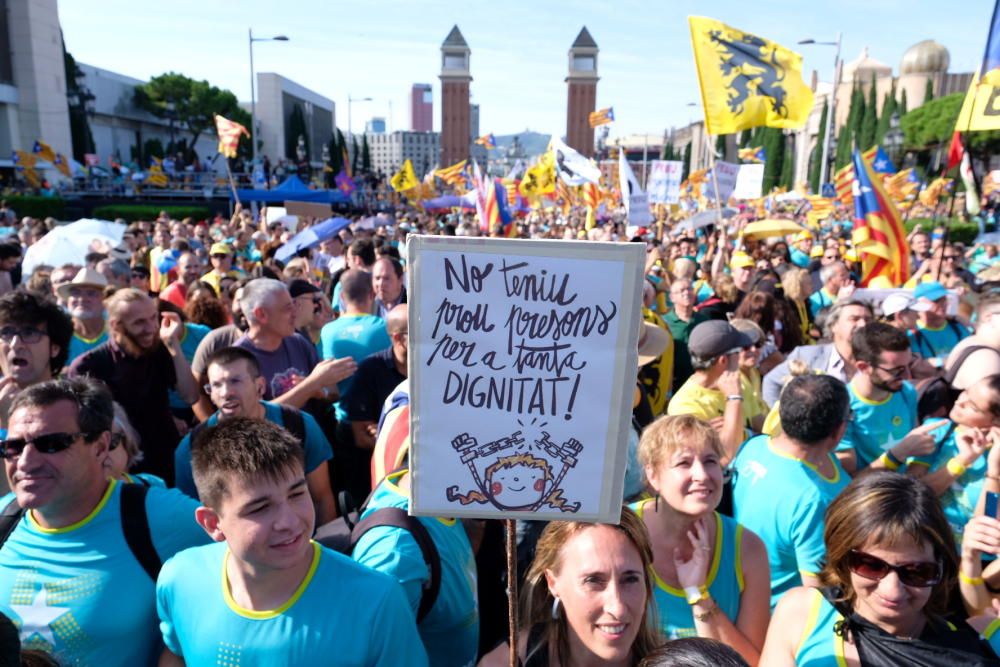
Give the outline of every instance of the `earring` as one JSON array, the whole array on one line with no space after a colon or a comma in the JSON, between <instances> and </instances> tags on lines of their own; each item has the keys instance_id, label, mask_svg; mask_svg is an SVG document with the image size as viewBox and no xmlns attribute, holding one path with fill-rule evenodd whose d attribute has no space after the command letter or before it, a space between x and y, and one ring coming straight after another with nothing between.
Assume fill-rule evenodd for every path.
<instances>
[{"instance_id":1,"label":"earring","mask_svg":"<svg viewBox=\"0 0 1000 667\"><path fill-rule=\"evenodd\" d=\"M559 619L559 614L560 600L558 597L554 597L554 600L552 605L552 609L551 613L552 619Z\"/></svg>"},{"instance_id":2,"label":"earring","mask_svg":"<svg viewBox=\"0 0 1000 667\"><path fill-rule=\"evenodd\" d=\"M659 505L660 499L660 495L657 491L657 493L655 497L654 508L654 512L658 512Z\"/></svg>"}]
</instances>

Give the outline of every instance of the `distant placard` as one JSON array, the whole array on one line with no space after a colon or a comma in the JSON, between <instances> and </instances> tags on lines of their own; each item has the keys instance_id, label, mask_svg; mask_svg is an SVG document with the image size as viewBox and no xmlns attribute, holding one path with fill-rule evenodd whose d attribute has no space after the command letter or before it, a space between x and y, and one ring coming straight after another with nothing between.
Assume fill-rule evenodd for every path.
<instances>
[{"instance_id":1,"label":"distant placard","mask_svg":"<svg viewBox=\"0 0 1000 667\"><path fill-rule=\"evenodd\" d=\"M683 169L683 161L672 161L656 160L651 162L651 167L647 190L650 203L673 204L679 201Z\"/></svg>"},{"instance_id":2,"label":"distant placard","mask_svg":"<svg viewBox=\"0 0 1000 667\"><path fill-rule=\"evenodd\" d=\"M764 172L764 164L745 164L740 165L734 190L733 189L732 198L737 199L756 199L762 197L762 184Z\"/></svg>"},{"instance_id":3,"label":"distant placard","mask_svg":"<svg viewBox=\"0 0 1000 667\"><path fill-rule=\"evenodd\" d=\"M725 206L736 187L738 173L740 169L740 165L719 161L714 164L714 177L712 173L708 173L706 184L706 197L711 198L715 198L715 185L718 184L719 199Z\"/></svg>"},{"instance_id":4,"label":"distant placard","mask_svg":"<svg viewBox=\"0 0 1000 667\"><path fill-rule=\"evenodd\" d=\"M620 515L631 413L631 391L637 366L637 346L644 247L640 244L489 239L434 236L410 236L407 255L412 272L409 326L409 376L411 396L412 514L433 516L595 521L617 523Z\"/></svg>"}]
</instances>

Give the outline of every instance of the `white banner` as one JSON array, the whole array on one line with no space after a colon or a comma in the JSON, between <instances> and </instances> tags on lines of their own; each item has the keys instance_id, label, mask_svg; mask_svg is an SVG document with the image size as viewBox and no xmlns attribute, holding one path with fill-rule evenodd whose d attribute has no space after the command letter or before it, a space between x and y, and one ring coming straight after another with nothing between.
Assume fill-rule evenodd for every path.
<instances>
[{"instance_id":1,"label":"white banner","mask_svg":"<svg viewBox=\"0 0 1000 667\"><path fill-rule=\"evenodd\" d=\"M410 302L409 374L411 403L412 514L430 516L596 521L615 523L619 520L631 416L631 391L620 391L635 381L644 244L517 240L419 235L409 237L407 252L413 280Z\"/></svg>"},{"instance_id":2,"label":"white banner","mask_svg":"<svg viewBox=\"0 0 1000 667\"><path fill-rule=\"evenodd\" d=\"M649 207L648 195L643 191L629 164L624 151L619 151L619 173L620 189L628 218L628 225L635 227L644 227L652 224L652 217Z\"/></svg>"},{"instance_id":3,"label":"white banner","mask_svg":"<svg viewBox=\"0 0 1000 667\"><path fill-rule=\"evenodd\" d=\"M710 171L707 176L706 189L705 196L710 199L715 198L715 184L718 183L719 199L724 206L727 203L735 188L740 165L723 162L716 162L714 166L714 178Z\"/></svg>"},{"instance_id":4,"label":"white banner","mask_svg":"<svg viewBox=\"0 0 1000 667\"><path fill-rule=\"evenodd\" d=\"M683 169L683 161L670 161L656 160L651 162L651 168L647 188L647 192L650 203L673 204L679 201Z\"/></svg>"},{"instance_id":5,"label":"white banner","mask_svg":"<svg viewBox=\"0 0 1000 667\"><path fill-rule=\"evenodd\" d=\"M736 199L756 199L762 197L762 184L764 173L764 164L744 164L739 167L735 188L731 196Z\"/></svg>"},{"instance_id":6,"label":"white banner","mask_svg":"<svg viewBox=\"0 0 1000 667\"><path fill-rule=\"evenodd\" d=\"M594 161L587 158L568 146L560 139L554 136L550 139L550 149L554 152L555 162L555 168L558 175L567 185L578 186L587 183L599 183L601 174L600 170Z\"/></svg>"}]
</instances>

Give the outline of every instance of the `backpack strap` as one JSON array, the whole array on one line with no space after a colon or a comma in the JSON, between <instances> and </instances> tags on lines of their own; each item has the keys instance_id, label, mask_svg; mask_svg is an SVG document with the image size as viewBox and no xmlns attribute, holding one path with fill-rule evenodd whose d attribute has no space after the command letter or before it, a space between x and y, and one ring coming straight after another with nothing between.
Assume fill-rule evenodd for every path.
<instances>
[{"instance_id":1,"label":"backpack strap","mask_svg":"<svg viewBox=\"0 0 1000 667\"><path fill-rule=\"evenodd\" d=\"M13 498L0 514L0 549L3 546L24 515L24 509L18 505L16 498Z\"/></svg>"},{"instance_id":2,"label":"backpack strap","mask_svg":"<svg viewBox=\"0 0 1000 667\"><path fill-rule=\"evenodd\" d=\"M146 498L149 487L139 484L121 483L120 499L121 505L120 510L123 534L129 548L142 567L155 583L162 565L161 560L153 544L145 504Z\"/></svg>"},{"instance_id":3,"label":"backpack strap","mask_svg":"<svg viewBox=\"0 0 1000 667\"><path fill-rule=\"evenodd\" d=\"M279 404L284 428L301 442L304 449L305 446L306 432L304 418L300 410L292 407Z\"/></svg>"},{"instance_id":4,"label":"backpack strap","mask_svg":"<svg viewBox=\"0 0 1000 667\"><path fill-rule=\"evenodd\" d=\"M405 510L393 507L386 507L374 511L357 523L351 534L351 548L352 552L364 534L374 528L383 526L401 529L410 532L420 549L430 574L429 581L424 585L417 616L417 624L423 620L433 607L439 594L441 582L441 568L440 555L427 528L415 517L410 516Z\"/></svg>"}]
</instances>

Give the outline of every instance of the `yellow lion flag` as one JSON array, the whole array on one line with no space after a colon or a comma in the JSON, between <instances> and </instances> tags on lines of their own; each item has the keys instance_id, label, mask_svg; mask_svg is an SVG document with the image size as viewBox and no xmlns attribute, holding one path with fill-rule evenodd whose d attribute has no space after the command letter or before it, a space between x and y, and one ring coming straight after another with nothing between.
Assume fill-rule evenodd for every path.
<instances>
[{"instance_id":1,"label":"yellow lion flag","mask_svg":"<svg viewBox=\"0 0 1000 667\"><path fill-rule=\"evenodd\" d=\"M689 22L704 111L707 133L711 135L727 134L754 127L800 128L804 125L813 106L813 92L803 81L801 73L802 56L775 43L708 18L690 16Z\"/></svg>"},{"instance_id":2,"label":"yellow lion flag","mask_svg":"<svg viewBox=\"0 0 1000 667\"><path fill-rule=\"evenodd\" d=\"M420 182L416 176L411 160L407 159L400 170L392 177L390 183L393 190L400 192L404 192L420 186Z\"/></svg>"}]
</instances>

